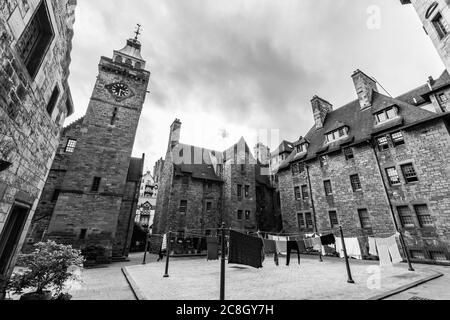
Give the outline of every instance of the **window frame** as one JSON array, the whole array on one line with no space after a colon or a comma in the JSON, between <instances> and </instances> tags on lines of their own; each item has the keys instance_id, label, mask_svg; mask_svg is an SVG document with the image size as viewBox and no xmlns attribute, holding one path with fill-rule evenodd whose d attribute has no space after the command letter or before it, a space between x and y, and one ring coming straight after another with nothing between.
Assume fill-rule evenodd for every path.
<instances>
[{"instance_id":1,"label":"window frame","mask_svg":"<svg viewBox=\"0 0 450 320\"><path fill-rule=\"evenodd\" d=\"M327 196L333 196L333 187L330 179L323 181L324 189L326 197Z\"/></svg>"},{"instance_id":2,"label":"window frame","mask_svg":"<svg viewBox=\"0 0 450 320\"><path fill-rule=\"evenodd\" d=\"M102 179L102 177L94 177L93 180L91 188L91 192L95 192L97 193L99 192Z\"/></svg>"},{"instance_id":3,"label":"window frame","mask_svg":"<svg viewBox=\"0 0 450 320\"><path fill-rule=\"evenodd\" d=\"M322 155L324 156L319 156L320 167L322 168L327 167L329 163L328 160L328 156L326 155Z\"/></svg>"},{"instance_id":4,"label":"window frame","mask_svg":"<svg viewBox=\"0 0 450 320\"><path fill-rule=\"evenodd\" d=\"M444 18L441 13L442 12L438 12L431 20L431 22L437 34L438 34L439 40L444 40L442 39L446 38L449 33L449 29L448 31L444 22Z\"/></svg>"},{"instance_id":5,"label":"window frame","mask_svg":"<svg viewBox=\"0 0 450 320\"><path fill-rule=\"evenodd\" d=\"M299 186L295 186L294 189L295 200L297 201L302 200L301 189L301 187Z\"/></svg>"},{"instance_id":6,"label":"window frame","mask_svg":"<svg viewBox=\"0 0 450 320\"><path fill-rule=\"evenodd\" d=\"M360 223L362 229L366 230L368 229L372 229L372 223L370 215L368 209L364 208L361 208L357 210Z\"/></svg>"},{"instance_id":7,"label":"window frame","mask_svg":"<svg viewBox=\"0 0 450 320\"><path fill-rule=\"evenodd\" d=\"M355 158L353 148L351 147L345 147L347 148L343 148L343 153L345 157L346 161L347 161L351 160Z\"/></svg>"},{"instance_id":8,"label":"window frame","mask_svg":"<svg viewBox=\"0 0 450 320\"><path fill-rule=\"evenodd\" d=\"M396 167L390 167L385 169L386 175L388 179L390 186L394 186L401 185L401 181L400 176ZM391 179L395 176L389 174L389 170L395 170L395 175L398 179L398 182L395 182Z\"/></svg>"},{"instance_id":9,"label":"window frame","mask_svg":"<svg viewBox=\"0 0 450 320\"><path fill-rule=\"evenodd\" d=\"M309 191L309 189L307 185L302 185L301 188L301 198L304 202L305 201L309 200L310 196Z\"/></svg>"},{"instance_id":10,"label":"window frame","mask_svg":"<svg viewBox=\"0 0 450 320\"><path fill-rule=\"evenodd\" d=\"M245 210L245 221L247 221L251 220L251 210Z\"/></svg>"},{"instance_id":11,"label":"window frame","mask_svg":"<svg viewBox=\"0 0 450 320\"><path fill-rule=\"evenodd\" d=\"M404 181L405 179L406 184L412 184L420 181L416 170L413 163L407 163L400 166L401 167L401 171L403 175ZM412 172L406 172L406 170L412 170Z\"/></svg>"},{"instance_id":12,"label":"window frame","mask_svg":"<svg viewBox=\"0 0 450 320\"><path fill-rule=\"evenodd\" d=\"M178 211L180 215L186 215L188 210L188 200L186 200L182 199L181 201L180 199L179 207Z\"/></svg>"},{"instance_id":13,"label":"window frame","mask_svg":"<svg viewBox=\"0 0 450 320\"><path fill-rule=\"evenodd\" d=\"M243 221L244 215L244 211L242 210L238 210L237 213L237 220L239 221Z\"/></svg>"},{"instance_id":14,"label":"window frame","mask_svg":"<svg viewBox=\"0 0 450 320\"><path fill-rule=\"evenodd\" d=\"M350 176L350 180L352 189L354 193L362 191L362 185L361 180L359 174L354 174ZM359 186L359 188L355 189L356 185L354 184L356 181ZM355 176L357 179L357 181L354 180Z\"/></svg>"},{"instance_id":15,"label":"window frame","mask_svg":"<svg viewBox=\"0 0 450 320\"><path fill-rule=\"evenodd\" d=\"M431 213L427 204L416 204L412 207L414 207L414 211L416 215L418 221L421 228L425 228L434 227L435 225L433 221ZM426 208L426 213L422 212L418 212L420 211L419 208ZM424 222L424 217L429 218L429 220L432 222Z\"/></svg>"},{"instance_id":16,"label":"window frame","mask_svg":"<svg viewBox=\"0 0 450 320\"><path fill-rule=\"evenodd\" d=\"M329 217L330 225L332 229L339 227L340 223L338 215L336 210L330 210L328 213ZM336 221L333 221L334 220ZM337 223L334 223L335 222Z\"/></svg>"},{"instance_id":17,"label":"window frame","mask_svg":"<svg viewBox=\"0 0 450 320\"><path fill-rule=\"evenodd\" d=\"M69 138L66 143L66 144L64 151L66 153L74 153L77 143L78 142L77 139Z\"/></svg>"},{"instance_id":18,"label":"window frame","mask_svg":"<svg viewBox=\"0 0 450 320\"><path fill-rule=\"evenodd\" d=\"M390 138L394 147L397 147L405 144L405 140L404 135L402 131L398 131L391 134L390 133ZM399 135L398 137L394 137L397 135ZM400 139L398 138L401 137Z\"/></svg>"},{"instance_id":19,"label":"window frame","mask_svg":"<svg viewBox=\"0 0 450 320\"><path fill-rule=\"evenodd\" d=\"M397 206L396 208L400 223L403 228L415 228L416 226L416 221L415 223L413 212L412 212L410 207L406 205L401 205L403 206ZM412 222L411 223L407 222L407 220ZM406 209L405 212L401 210Z\"/></svg>"}]
</instances>

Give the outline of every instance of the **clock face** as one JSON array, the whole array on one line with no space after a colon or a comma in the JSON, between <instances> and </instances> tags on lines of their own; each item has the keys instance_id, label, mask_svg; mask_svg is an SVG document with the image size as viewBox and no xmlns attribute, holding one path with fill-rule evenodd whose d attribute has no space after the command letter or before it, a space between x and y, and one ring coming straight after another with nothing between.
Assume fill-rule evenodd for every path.
<instances>
[{"instance_id":1,"label":"clock face","mask_svg":"<svg viewBox=\"0 0 450 320\"><path fill-rule=\"evenodd\" d=\"M118 97L127 97L130 93L128 86L122 83L118 83L111 86L111 90L114 95Z\"/></svg>"}]
</instances>

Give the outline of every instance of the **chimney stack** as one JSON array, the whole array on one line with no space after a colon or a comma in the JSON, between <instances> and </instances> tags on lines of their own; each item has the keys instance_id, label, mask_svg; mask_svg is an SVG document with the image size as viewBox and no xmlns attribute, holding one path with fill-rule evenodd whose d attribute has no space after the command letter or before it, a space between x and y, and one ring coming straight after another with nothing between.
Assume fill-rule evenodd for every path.
<instances>
[{"instance_id":1,"label":"chimney stack","mask_svg":"<svg viewBox=\"0 0 450 320\"><path fill-rule=\"evenodd\" d=\"M175 119L175 120L172 125L171 124L170 131L169 142L168 151L171 151L175 146L179 144L180 140L181 128L182 123L181 122L179 119Z\"/></svg>"},{"instance_id":2,"label":"chimney stack","mask_svg":"<svg viewBox=\"0 0 450 320\"><path fill-rule=\"evenodd\" d=\"M333 111L333 105L327 101L321 98L316 95L312 98L311 102L312 106L316 128L316 129L320 129L323 128L325 120L327 114Z\"/></svg>"},{"instance_id":3,"label":"chimney stack","mask_svg":"<svg viewBox=\"0 0 450 320\"><path fill-rule=\"evenodd\" d=\"M360 104L361 110L372 106L373 98L373 92L378 92L376 81L374 80L363 72L357 69L352 76L355 87L358 97Z\"/></svg>"}]
</instances>

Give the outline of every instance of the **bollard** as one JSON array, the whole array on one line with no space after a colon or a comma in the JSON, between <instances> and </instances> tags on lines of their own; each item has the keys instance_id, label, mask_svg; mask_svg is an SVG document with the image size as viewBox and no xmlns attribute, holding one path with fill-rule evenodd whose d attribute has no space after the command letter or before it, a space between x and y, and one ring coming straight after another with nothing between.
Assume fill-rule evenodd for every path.
<instances>
[{"instance_id":1,"label":"bollard","mask_svg":"<svg viewBox=\"0 0 450 320\"><path fill-rule=\"evenodd\" d=\"M167 253L166 262L164 278L169 278L169 262L170 258L171 244L171 232L169 231L167 235L166 243L167 241L166 250L166 255Z\"/></svg>"},{"instance_id":2,"label":"bollard","mask_svg":"<svg viewBox=\"0 0 450 320\"><path fill-rule=\"evenodd\" d=\"M348 277L348 281L346 282L354 284L355 283L353 279L352 278L351 271L349 263L349 259L347 253L344 236L342 226L340 226L340 230L342 243L345 259L347 271Z\"/></svg>"}]
</instances>

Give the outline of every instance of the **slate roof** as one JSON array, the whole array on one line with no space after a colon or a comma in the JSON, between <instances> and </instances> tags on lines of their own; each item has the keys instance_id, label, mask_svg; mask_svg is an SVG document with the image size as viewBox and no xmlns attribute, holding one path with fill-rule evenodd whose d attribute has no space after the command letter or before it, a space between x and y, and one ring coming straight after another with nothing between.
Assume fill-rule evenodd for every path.
<instances>
[{"instance_id":1,"label":"slate roof","mask_svg":"<svg viewBox=\"0 0 450 320\"><path fill-rule=\"evenodd\" d=\"M294 143L284 140L280 145L275 151L271 153L271 157L274 157L282 154L287 152L290 153L293 151L294 147Z\"/></svg>"},{"instance_id":2,"label":"slate roof","mask_svg":"<svg viewBox=\"0 0 450 320\"><path fill-rule=\"evenodd\" d=\"M366 141L371 139L372 135L391 128L403 125L407 125L418 121L434 117L436 114L411 105L397 99L388 97L380 93L374 92L372 106L361 111L358 99L331 112L326 117L324 127L320 129L312 128L310 130L302 140L307 140L310 144L307 152L297 155L295 149L289 156L280 166L279 171L289 168L291 162L302 160L309 160L317 157L318 155L332 152L346 146ZM380 126L376 126L374 113L394 105L398 106L400 110L398 119L390 121ZM335 128L339 125L344 125L349 127L349 135L347 139L337 141L330 144L326 144L326 138L325 134Z\"/></svg>"}]
</instances>

